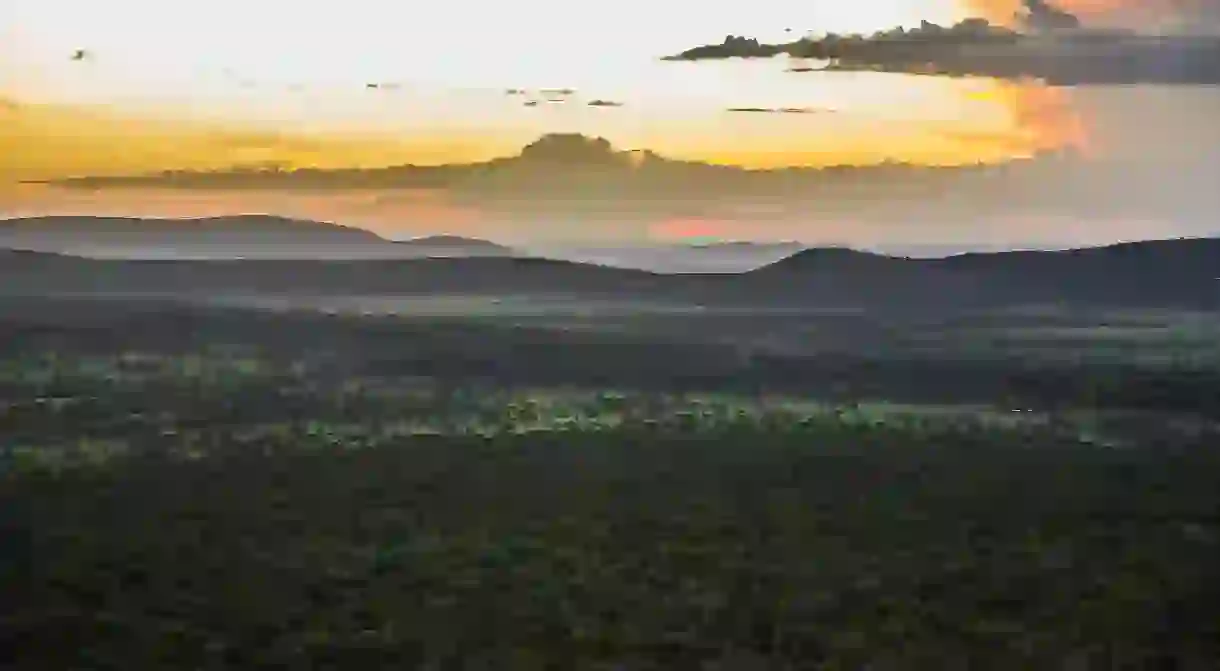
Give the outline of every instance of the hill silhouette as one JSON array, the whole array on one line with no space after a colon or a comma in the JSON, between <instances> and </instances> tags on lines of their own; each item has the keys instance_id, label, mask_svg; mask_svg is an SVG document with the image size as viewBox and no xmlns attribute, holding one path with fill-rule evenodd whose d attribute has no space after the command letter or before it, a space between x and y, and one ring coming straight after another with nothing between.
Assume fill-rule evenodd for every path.
<instances>
[{"instance_id":1,"label":"hill silhouette","mask_svg":"<svg viewBox=\"0 0 1220 671\"><path fill-rule=\"evenodd\" d=\"M488 241L449 236L438 236L393 242L365 229L324 222L265 215L242 215L194 219L176 219L58 216L0 220L0 248L19 249L85 256L129 258L237 258L289 257L294 258L353 258L380 257L403 258L440 254L449 256L500 255L513 254L511 249Z\"/></svg>"},{"instance_id":2,"label":"hill silhouette","mask_svg":"<svg viewBox=\"0 0 1220 671\"><path fill-rule=\"evenodd\" d=\"M50 254L12 253L0 258L0 292L8 294L167 295L219 297L233 295L318 296L482 295L513 296L561 295L576 298L695 303L706 306L884 309L910 312L1031 305L1206 309L1220 309L1220 239L1190 239L1131 243L1067 251L977 253L930 259L901 258L847 249L814 248L760 269L745 273L665 274L544 259L503 257L348 261L246 260L218 261L134 261L90 260Z\"/></svg>"},{"instance_id":3,"label":"hill silhouette","mask_svg":"<svg viewBox=\"0 0 1220 671\"><path fill-rule=\"evenodd\" d=\"M503 255L515 253L510 247L480 239L449 235L436 235L404 240L394 241L394 244L402 247L428 251L449 252L460 253L466 255Z\"/></svg>"},{"instance_id":4,"label":"hill silhouette","mask_svg":"<svg viewBox=\"0 0 1220 671\"><path fill-rule=\"evenodd\" d=\"M726 242L656 244L638 244L564 247L545 251L540 255L584 262L667 273L742 273L768 265L807 247L801 243L779 243L732 241Z\"/></svg>"},{"instance_id":5,"label":"hill silhouette","mask_svg":"<svg viewBox=\"0 0 1220 671\"><path fill-rule=\"evenodd\" d=\"M806 249L807 245L797 242L771 242L737 241L721 241L689 244L684 246L694 249L715 252L753 251L758 250L780 250L794 253Z\"/></svg>"},{"instance_id":6,"label":"hill silhouette","mask_svg":"<svg viewBox=\"0 0 1220 671\"><path fill-rule=\"evenodd\" d=\"M943 304L963 307L1023 304L1220 307L1220 238L1202 238L1136 242L1061 251L980 252L928 259L895 257L847 249L815 249L804 251L751 274L749 281L757 286L806 287L819 293L820 300L833 300L836 294L850 295L865 304L901 305L909 301L917 305Z\"/></svg>"},{"instance_id":7,"label":"hill silhouette","mask_svg":"<svg viewBox=\"0 0 1220 671\"><path fill-rule=\"evenodd\" d=\"M23 218L0 220L0 239L25 235L33 239L63 236L84 241L101 241L118 236L128 236L148 241L179 240L206 242L237 240L262 242L297 241L337 242L342 241L375 242L384 240L368 230L330 223L268 215L240 215L232 216L185 219L167 219L124 217L56 216Z\"/></svg>"}]
</instances>

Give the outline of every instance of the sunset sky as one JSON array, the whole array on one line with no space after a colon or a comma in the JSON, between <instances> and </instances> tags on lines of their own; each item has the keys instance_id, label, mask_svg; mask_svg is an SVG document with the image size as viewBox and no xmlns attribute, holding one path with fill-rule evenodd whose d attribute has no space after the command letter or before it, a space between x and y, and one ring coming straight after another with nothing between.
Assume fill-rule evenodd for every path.
<instances>
[{"instance_id":1,"label":"sunset sky","mask_svg":"<svg viewBox=\"0 0 1220 671\"><path fill-rule=\"evenodd\" d=\"M757 167L872 163L889 160L934 164L996 162L1066 145L1102 156L1124 152L1114 138L1126 137L1139 114L1098 104L1076 90L1051 89L1036 83L869 74L804 75L785 72L785 62L657 63L657 57L734 33L780 42L810 31L865 32L928 20L947 24L972 15L1005 22L1016 9L1017 0L863 0L827 3L769 0L742 3L648 2L637 0L594 6L527 0L511 3L455 1L423 5L372 0L302 2L217 0L188 4L132 0L5 0L0 8L0 216L96 208L116 213L181 215L275 208L335 219L353 216L360 194L246 196L229 194L158 196L127 194L62 194L58 190L16 184L28 180L180 169L215 170L254 165L328 168L465 162L512 154L545 132L575 132L605 137L621 149L646 148L674 158ZM1214 1L1067 0L1059 5L1096 24L1171 30L1189 20L1215 26ZM430 197L384 215L475 222L478 213L445 208ZM524 105L535 90L574 88L563 104ZM813 114L729 114L727 107L808 107ZM622 103L621 107L589 107L594 98ZM531 91L525 96L505 95L509 88Z\"/></svg>"}]
</instances>

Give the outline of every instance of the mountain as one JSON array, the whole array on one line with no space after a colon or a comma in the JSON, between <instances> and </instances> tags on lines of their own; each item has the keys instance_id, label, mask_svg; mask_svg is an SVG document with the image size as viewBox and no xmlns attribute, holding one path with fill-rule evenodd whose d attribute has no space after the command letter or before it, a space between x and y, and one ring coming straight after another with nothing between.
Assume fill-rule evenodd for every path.
<instances>
[{"instance_id":1,"label":"mountain","mask_svg":"<svg viewBox=\"0 0 1220 671\"><path fill-rule=\"evenodd\" d=\"M899 309L969 304L972 287L967 278L955 276L918 260L889 256L846 248L814 248L799 252L775 263L748 274L743 280L749 294L761 296L780 294L799 295L801 302L835 307L872 306Z\"/></svg>"},{"instance_id":2,"label":"mountain","mask_svg":"<svg viewBox=\"0 0 1220 671\"><path fill-rule=\"evenodd\" d=\"M0 221L0 234L4 239L25 238L34 240L59 239L84 242L107 243L118 238L131 238L143 242L183 241L207 243L229 242L268 243L296 242L315 243L353 242L376 243L384 240L367 230L328 223L266 215L243 215L193 219L159 219L119 217L57 216L11 219Z\"/></svg>"},{"instance_id":3,"label":"mountain","mask_svg":"<svg viewBox=\"0 0 1220 671\"><path fill-rule=\"evenodd\" d=\"M726 252L730 253L739 252L766 251L784 251L792 253L806 249L807 245L797 242L765 242L743 241L724 241L722 242L697 243L686 246L692 249L704 250L714 252Z\"/></svg>"},{"instance_id":4,"label":"mountain","mask_svg":"<svg viewBox=\"0 0 1220 671\"><path fill-rule=\"evenodd\" d=\"M453 256L510 254L511 250L487 241L448 236L440 236L394 243L364 229L323 222L264 215L243 215L197 219L115 218L109 217L45 217L0 220L0 248L32 250L102 258L189 259L261 258L335 259L349 258L409 258L432 255Z\"/></svg>"},{"instance_id":5,"label":"mountain","mask_svg":"<svg viewBox=\"0 0 1220 671\"><path fill-rule=\"evenodd\" d=\"M1198 238L1124 243L1100 247L1054 251L977 252L938 258L904 258L846 249L810 249L753 273L747 280L757 290L806 290L806 298L816 301L835 301L839 295L870 305L944 305L963 307L1027 304L1050 304L1149 307L1184 307L1214 309L1220 306L1220 238Z\"/></svg>"},{"instance_id":6,"label":"mountain","mask_svg":"<svg viewBox=\"0 0 1220 671\"><path fill-rule=\"evenodd\" d=\"M336 296L473 295L530 297L543 295L743 307L864 308L912 313L1053 304L1070 307L1220 309L1220 239L1189 239L1130 243L1099 248L1044 252L973 253L934 259L899 258L848 249L814 248L749 273L663 275L644 271L534 258L503 257L325 261L317 260L126 261L71 258L63 255L11 252L0 257L0 293L31 295L55 294L208 296Z\"/></svg>"},{"instance_id":7,"label":"mountain","mask_svg":"<svg viewBox=\"0 0 1220 671\"><path fill-rule=\"evenodd\" d=\"M0 247L55 252L86 256L137 258L195 258L221 256L304 255L344 249L366 249L386 245L387 241L367 230L328 223L262 215L245 215L195 219L167 219L100 217L39 217L0 221Z\"/></svg>"},{"instance_id":8,"label":"mountain","mask_svg":"<svg viewBox=\"0 0 1220 671\"><path fill-rule=\"evenodd\" d=\"M514 250L509 247L491 242L486 240L447 235L436 235L393 242L400 249L416 250L431 256L505 256L515 254Z\"/></svg>"},{"instance_id":9,"label":"mountain","mask_svg":"<svg viewBox=\"0 0 1220 671\"><path fill-rule=\"evenodd\" d=\"M769 265L805 248L801 243L714 242L702 244L661 244L609 245L578 247L556 247L538 250L541 256L664 273L743 273Z\"/></svg>"},{"instance_id":10,"label":"mountain","mask_svg":"<svg viewBox=\"0 0 1220 671\"><path fill-rule=\"evenodd\" d=\"M1123 243L1100 247L1054 251L1029 251L963 254L929 261L930 265L952 273L971 277L995 300L1009 301L1019 298L1028 302L1034 299L1049 300L1053 297L1081 303L1126 303L1136 305L1178 304L1220 307L1220 238L1185 238Z\"/></svg>"},{"instance_id":11,"label":"mountain","mask_svg":"<svg viewBox=\"0 0 1220 671\"><path fill-rule=\"evenodd\" d=\"M585 294L633 296L665 291L668 277L646 272L527 257L420 258L344 260L254 259L201 260L134 260L96 259L35 252L9 252L0 258L0 294L52 294L220 296L256 295L299 296L339 295L343 296L481 294Z\"/></svg>"}]
</instances>

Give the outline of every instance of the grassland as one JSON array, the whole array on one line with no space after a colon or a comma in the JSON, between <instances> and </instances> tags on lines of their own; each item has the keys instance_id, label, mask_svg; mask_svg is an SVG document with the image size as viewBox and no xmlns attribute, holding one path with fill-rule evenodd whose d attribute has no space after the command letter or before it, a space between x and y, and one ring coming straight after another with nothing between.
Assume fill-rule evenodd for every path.
<instances>
[{"instance_id":1,"label":"grassland","mask_svg":"<svg viewBox=\"0 0 1220 671\"><path fill-rule=\"evenodd\" d=\"M7 668L844 669L1210 668L1220 649L1220 444L1206 403L1178 403L1220 391L1205 367L1031 368L1031 359L989 359L992 368L964 368L949 359L914 364L899 357L830 369L796 359L727 356L731 343L674 341L677 331L561 330L459 323L77 308L58 312L6 312L0 374L1 647Z\"/></svg>"}]
</instances>

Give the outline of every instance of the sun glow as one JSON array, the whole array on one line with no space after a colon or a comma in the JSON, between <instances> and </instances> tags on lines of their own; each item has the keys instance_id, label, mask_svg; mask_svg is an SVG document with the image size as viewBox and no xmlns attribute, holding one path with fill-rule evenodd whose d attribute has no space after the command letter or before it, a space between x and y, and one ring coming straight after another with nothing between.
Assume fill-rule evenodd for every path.
<instances>
[{"instance_id":1,"label":"sun glow","mask_svg":"<svg viewBox=\"0 0 1220 671\"><path fill-rule=\"evenodd\" d=\"M680 65L658 64L655 57L732 32L782 41L808 31L866 32L925 19L945 23L981 12L997 17L1011 11L1007 0L869 0L811 5L790 0L764 0L747 7L638 2L612 11L556 15L553 3L529 0L526 7L487 4L478 11L460 3L441 4L424 21L400 3L354 0L342 4L216 1L203 8L166 7L148 0L81 3L76 0L10 0L13 25L0 50L0 181L171 169L222 169L236 166L355 167L476 161L512 153L545 132L576 132L607 137L619 148L647 148L672 157L762 168L895 161L942 164L1001 160L1064 144L1083 145L1083 127L1065 95L1037 85L911 77L836 77L785 73L782 62ZM574 87L573 101L529 107L504 94L505 88ZM817 114L733 114L726 108L756 106L823 110ZM588 99L622 101L622 107L589 107ZM548 15L556 28L533 19ZM80 60L68 57L79 49L88 56Z\"/></svg>"}]
</instances>

